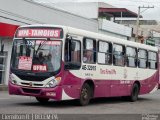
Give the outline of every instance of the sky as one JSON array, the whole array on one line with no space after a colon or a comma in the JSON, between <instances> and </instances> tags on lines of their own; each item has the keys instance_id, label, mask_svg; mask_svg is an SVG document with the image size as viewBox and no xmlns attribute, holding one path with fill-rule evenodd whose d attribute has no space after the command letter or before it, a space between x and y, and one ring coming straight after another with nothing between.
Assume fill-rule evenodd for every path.
<instances>
[{"instance_id":1,"label":"sky","mask_svg":"<svg viewBox=\"0 0 160 120\"><path fill-rule=\"evenodd\" d=\"M150 8L146 10L145 8L141 8L141 14L143 17L143 19L152 20L156 20L160 21L160 0L41 0L39 1L48 2L105 2L119 8L126 8L136 13L138 13L138 8L139 6L143 7L141 6L148 7L148 6L153 7L154 5L154 8Z\"/></svg>"},{"instance_id":2,"label":"sky","mask_svg":"<svg viewBox=\"0 0 160 120\"><path fill-rule=\"evenodd\" d=\"M156 20L160 21L160 0L102 0L108 3L113 5L114 6L119 7L123 7L135 12L138 13L138 8L139 6L144 7L142 6L146 7L150 6L150 7L154 6L154 8L150 8L146 10L145 8L141 8L141 14L143 17L143 19Z\"/></svg>"}]
</instances>

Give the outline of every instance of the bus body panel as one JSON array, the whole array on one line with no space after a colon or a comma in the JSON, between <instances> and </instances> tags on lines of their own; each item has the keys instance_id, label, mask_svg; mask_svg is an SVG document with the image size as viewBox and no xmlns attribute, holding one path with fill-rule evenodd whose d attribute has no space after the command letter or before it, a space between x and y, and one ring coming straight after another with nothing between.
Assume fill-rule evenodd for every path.
<instances>
[{"instance_id":1,"label":"bus body panel","mask_svg":"<svg viewBox=\"0 0 160 120\"><path fill-rule=\"evenodd\" d=\"M60 72L56 75L53 77L60 77L62 78L61 82L57 86L53 88L37 87L29 86L15 85L10 82L12 80L9 80L9 93L11 94L29 96L42 97L49 98L57 100L78 99L80 98L80 95L81 89L84 83L89 80L93 82L94 84L94 93L93 98L99 97L103 97L124 96L129 96L131 93L132 88L134 83L138 81L140 84L140 93L138 94L145 94L156 91L157 90L159 78L159 70L155 69L156 70L150 69L144 69L136 67L135 68L118 66L113 66L113 64L109 65L101 65L97 63L95 64L86 64L82 62L81 67L79 70L65 70L64 64L64 50L65 38L68 33L73 34L78 36L91 37L96 39L100 39L105 40L112 43L117 43L122 44L126 46L132 46L138 48L148 49L157 52L156 48L137 43L132 42L108 36L77 29L69 27L67 27L59 26L62 28L64 33L64 37L62 40L63 44L62 51L62 63ZM46 27L46 24L41 26L37 26L40 27ZM47 27L56 27L54 26L49 26L49 24ZM22 80L28 83L31 83L28 81ZM35 81L30 82L33 84ZM38 27L36 26L31 26L34 27ZM82 41L82 38L81 40L78 41ZM26 28L28 27L27 25Z\"/></svg>"},{"instance_id":2,"label":"bus body panel","mask_svg":"<svg viewBox=\"0 0 160 120\"><path fill-rule=\"evenodd\" d=\"M64 77L63 84L63 85L55 87L56 88L37 88L25 87L14 85L13 84L9 82L9 93L11 94L24 95L31 96L48 97L52 99L59 100L74 99L78 99L80 94L81 87L86 80L90 80L91 78L82 79L77 77L70 72L68 72L66 77ZM131 92L132 87L133 83L137 80L128 80L131 82L124 82L127 80L108 80L96 79L92 79L94 83L95 88L94 95L95 99L97 97L104 97L123 96L129 96ZM154 74L149 78L139 81L141 86L140 89L140 95L149 93L154 89L158 87L158 85L156 81L157 80L158 72L157 72ZM33 90L38 90L40 91L39 94L28 93L23 91L23 88L29 89L35 91ZM47 92L48 93L51 92L55 93L55 95L54 97L50 96L46 96Z\"/></svg>"}]
</instances>

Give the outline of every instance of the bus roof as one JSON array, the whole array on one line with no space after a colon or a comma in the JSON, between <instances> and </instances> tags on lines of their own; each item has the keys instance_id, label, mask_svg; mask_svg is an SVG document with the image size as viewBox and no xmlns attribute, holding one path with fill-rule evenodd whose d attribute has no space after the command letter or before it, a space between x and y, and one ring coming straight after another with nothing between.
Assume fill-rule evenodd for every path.
<instances>
[{"instance_id":1,"label":"bus roof","mask_svg":"<svg viewBox=\"0 0 160 120\"><path fill-rule=\"evenodd\" d=\"M18 28L33 27L59 27L66 31L68 31L69 35L70 34L76 35L83 36L90 38L93 38L106 41L113 43L121 44L127 46L132 46L132 47L144 49L152 51L158 51L158 48L151 46L135 42L126 40L120 38L114 37L111 36L98 33L96 33L80 29L66 26L59 25L43 24L39 24L35 25L31 25L21 26Z\"/></svg>"}]
</instances>

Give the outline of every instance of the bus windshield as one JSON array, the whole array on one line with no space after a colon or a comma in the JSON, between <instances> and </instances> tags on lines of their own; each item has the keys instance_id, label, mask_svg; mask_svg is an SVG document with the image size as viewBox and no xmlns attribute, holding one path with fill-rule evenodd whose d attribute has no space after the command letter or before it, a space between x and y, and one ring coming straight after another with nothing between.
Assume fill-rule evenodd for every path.
<instances>
[{"instance_id":1,"label":"bus windshield","mask_svg":"<svg viewBox=\"0 0 160 120\"><path fill-rule=\"evenodd\" d=\"M12 69L16 69L26 71L39 72L54 72L59 70L60 69L61 59L61 41L57 41L42 39L21 39L16 39L18 40L14 40L13 47L12 59L11 66Z\"/></svg>"}]
</instances>

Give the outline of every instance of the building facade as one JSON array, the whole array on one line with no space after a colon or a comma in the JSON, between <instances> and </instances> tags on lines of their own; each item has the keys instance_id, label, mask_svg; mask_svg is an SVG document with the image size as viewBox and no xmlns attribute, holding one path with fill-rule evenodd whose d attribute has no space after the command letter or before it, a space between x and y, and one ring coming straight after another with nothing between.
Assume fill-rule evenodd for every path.
<instances>
[{"instance_id":1,"label":"building facade","mask_svg":"<svg viewBox=\"0 0 160 120\"><path fill-rule=\"evenodd\" d=\"M104 34L117 37L128 40L131 38L132 34L132 28L121 25L114 22L113 23L114 19L112 21L111 18L120 17L122 17L122 12L124 16L125 17L135 17L136 15L126 9L117 9L112 6L105 3L96 3L98 2L90 3L72 3L64 5L59 5L59 7L54 6L50 6L46 4L36 2L32 0L17 0L13 2L9 0L2 0L0 6L0 85L3 84L7 85L9 76L10 61L12 48L12 43L14 35L15 30L20 26L22 25L39 24L48 24L61 25L73 27L90 31L94 32L98 32ZM60 7L62 7L66 9L60 9ZM111 10L106 8L114 8ZM66 8L72 8L73 9L68 9ZM74 9L76 11L71 11Z\"/></svg>"},{"instance_id":2,"label":"building facade","mask_svg":"<svg viewBox=\"0 0 160 120\"><path fill-rule=\"evenodd\" d=\"M12 48L12 43L14 35L14 33L18 27L22 25L39 24L49 24L62 25L74 27L95 32L98 32L98 22L95 20L90 19L83 17L61 10L34 2L31 0L16 0L13 2L9 0L1 0L0 9L0 59L0 85L7 85L9 76L10 61Z\"/></svg>"},{"instance_id":3,"label":"building facade","mask_svg":"<svg viewBox=\"0 0 160 120\"><path fill-rule=\"evenodd\" d=\"M68 11L71 13L79 15L90 19L97 20L98 22L99 28L98 32L103 34L112 36L121 38L127 40L131 40L132 34L132 27L125 26L114 22L115 18L132 17L137 17L137 14L124 8L117 8L109 4L102 2L76 2L78 1L72 2L68 2L67 0L63 2L62 1L58 2L49 2L42 0L33 0L35 1L46 5L49 6L64 10L64 11Z\"/></svg>"}]
</instances>

